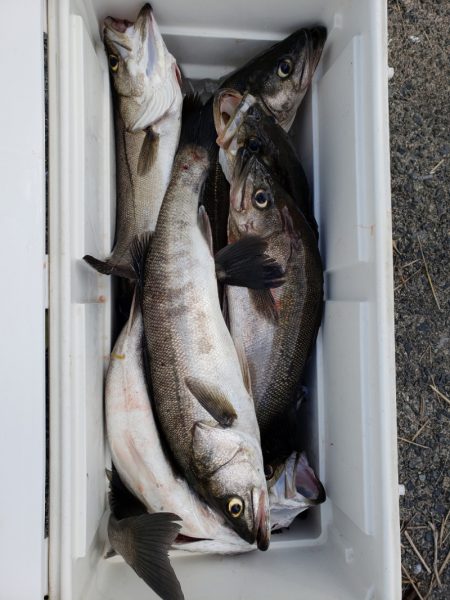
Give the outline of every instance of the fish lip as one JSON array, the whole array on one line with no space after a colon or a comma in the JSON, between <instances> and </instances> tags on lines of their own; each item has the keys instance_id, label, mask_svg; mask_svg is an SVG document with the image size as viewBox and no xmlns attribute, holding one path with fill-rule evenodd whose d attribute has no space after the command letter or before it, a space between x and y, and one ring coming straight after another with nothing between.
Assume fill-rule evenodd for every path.
<instances>
[{"instance_id":1,"label":"fish lip","mask_svg":"<svg viewBox=\"0 0 450 600\"><path fill-rule=\"evenodd\" d=\"M125 19L117 19L108 15L103 22L104 28L109 30L114 33L124 34L130 27L134 25L134 23Z\"/></svg>"},{"instance_id":2,"label":"fish lip","mask_svg":"<svg viewBox=\"0 0 450 600\"><path fill-rule=\"evenodd\" d=\"M224 149L227 149L239 128L245 115L249 108L258 100L248 92L243 95L238 91L231 88L223 88L216 93L214 100L213 112L216 129L218 136L216 141L218 145ZM228 96L229 104L228 108L235 109L233 110L222 111L223 103ZM223 111L229 115L229 120L222 125L223 121L222 116ZM234 106L232 101L229 100L234 98Z\"/></svg>"},{"instance_id":3,"label":"fish lip","mask_svg":"<svg viewBox=\"0 0 450 600\"><path fill-rule=\"evenodd\" d=\"M220 147L225 148L225 137L228 127L233 120L242 98L242 94L236 90L229 88L223 88L216 93L214 97L213 108L213 112L214 122L217 134L217 143ZM226 112L230 119L225 123L222 117L223 112L222 108L227 98L230 100L234 98L234 104L229 102L229 107L233 110L227 110Z\"/></svg>"},{"instance_id":4,"label":"fish lip","mask_svg":"<svg viewBox=\"0 0 450 600\"><path fill-rule=\"evenodd\" d=\"M313 51L322 51L324 45L327 38L327 28L322 25L314 27L310 30L310 34L313 46Z\"/></svg>"},{"instance_id":5,"label":"fish lip","mask_svg":"<svg viewBox=\"0 0 450 600\"><path fill-rule=\"evenodd\" d=\"M269 548L270 542L270 537L271 529L270 531L269 513L267 505L268 496L265 490L254 489L252 495L253 514L255 519L254 536L259 550L265 551Z\"/></svg>"},{"instance_id":6,"label":"fish lip","mask_svg":"<svg viewBox=\"0 0 450 600\"><path fill-rule=\"evenodd\" d=\"M106 17L103 22L103 31L108 30L114 34L119 34L120 37L127 32L132 27L136 28L144 26L148 19L152 25L154 21L153 16L153 10L150 3L146 3L141 9L135 21L133 22L126 19L118 19L111 16ZM124 43L120 43L125 49L131 52L132 48ZM117 43L116 39L113 43Z\"/></svg>"}]
</instances>

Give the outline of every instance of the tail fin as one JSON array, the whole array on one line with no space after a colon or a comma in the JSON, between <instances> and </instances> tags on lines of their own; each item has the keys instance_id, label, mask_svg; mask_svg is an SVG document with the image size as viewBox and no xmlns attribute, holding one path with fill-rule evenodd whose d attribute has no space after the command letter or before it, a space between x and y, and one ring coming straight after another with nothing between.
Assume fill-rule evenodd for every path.
<instances>
[{"instance_id":1,"label":"tail fin","mask_svg":"<svg viewBox=\"0 0 450 600\"><path fill-rule=\"evenodd\" d=\"M121 554L127 563L146 583L153 590L164 600L184 600L184 596L180 585L169 559L168 552L179 532L181 527L176 521L180 520L177 515L170 513L147 513L139 516L129 517L119 521L111 514L108 525L108 533L112 547Z\"/></svg>"},{"instance_id":2,"label":"tail fin","mask_svg":"<svg viewBox=\"0 0 450 600\"><path fill-rule=\"evenodd\" d=\"M212 99L203 105L199 96L196 94L187 96L184 100L182 116L182 125L180 137L179 148L191 144L197 145L202 147L209 151L213 149L216 145L215 141L216 137L213 115L213 106Z\"/></svg>"}]
</instances>

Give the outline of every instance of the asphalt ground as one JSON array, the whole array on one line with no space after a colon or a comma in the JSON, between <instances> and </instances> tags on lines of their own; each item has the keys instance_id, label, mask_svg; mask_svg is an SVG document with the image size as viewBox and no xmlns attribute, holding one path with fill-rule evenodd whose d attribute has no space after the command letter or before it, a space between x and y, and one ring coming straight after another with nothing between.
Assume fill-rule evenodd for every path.
<instances>
[{"instance_id":1,"label":"asphalt ground","mask_svg":"<svg viewBox=\"0 0 450 600\"><path fill-rule=\"evenodd\" d=\"M449 244L449 154L450 150L449 123L449 55L450 3L445 1L389 0L389 63L395 70L389 85L390 109L393 240L396 340L399 479L406 492L400 499L404 599L425 598L444 600L450 599L450 566L449 560L450 540L450 401Z\"/></svg>"}]
</instances>

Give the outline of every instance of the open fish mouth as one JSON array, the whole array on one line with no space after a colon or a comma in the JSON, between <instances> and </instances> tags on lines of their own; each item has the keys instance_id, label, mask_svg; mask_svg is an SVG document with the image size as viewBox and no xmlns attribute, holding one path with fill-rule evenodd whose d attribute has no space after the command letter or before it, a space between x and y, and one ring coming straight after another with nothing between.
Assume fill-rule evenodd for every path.
<instances>
[{"instance_id":1,"label":"open fish mouth","mask_svg":"<svg viewBox=\"0 0 450 600\"><path fill-rule=\"evenodd\" d=\"M145 35L147 23L151 23L153 20L153 11L151 6L148 2L141 9L135 22L132 22L126 19L119 19L109 16L104 19L104 27L114 33L124 34L132 27L137 30L140 29L141 33Z\"/></svg>"},{"instance_id":2,"label":"open fish mouth","mask_svg":"<svg viewBox=\"0 0 450 600\"><path fill-rule=\"evenodd\" d=\"M240 126L249 108L256 102L256 98L247 92L244 96L234 89L224 88L215 95L213 108L214 120L217 133L217 144L224 149L228 149Z\"/></svg>"}]
</instances>

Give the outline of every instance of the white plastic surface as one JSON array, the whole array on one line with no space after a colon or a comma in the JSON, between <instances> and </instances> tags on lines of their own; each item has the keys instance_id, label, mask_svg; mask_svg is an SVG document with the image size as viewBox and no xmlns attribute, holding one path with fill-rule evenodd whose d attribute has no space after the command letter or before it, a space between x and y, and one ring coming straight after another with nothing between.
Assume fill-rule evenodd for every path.
<instances>
[{"instance_id":1,"label":"white plastic surface","mask_svg":"<svg viewBox=\"0 0 450 600\"><path fill-rule=\"evenodd\" d=\"M0 36L0 51L2 58L2 92L0 96L0 221L1 225L0 250L2 256L0 306L2 316L0 362L0 421L2 428L0 439L0 464L1 482L0 505L0 600L25 600L42 598L45 592L45 570L47 558L45 552L44 527L45 453L45 301L47 281L45 266L45 206L44 91L43 22L40 2L27 0L1 6L9 24ZM20 24L20 33L12 24Z\"/></svg>"},{"instance_id":2,"label":"white plastic surface","mask_svg":"<svg viewBox=\"0 0 450 600\"><path fill-rule=\"evenodd\" d=\"M229 0L225 2L166 0L154 3L155 13L168 45L189 77L218 77L245 62L252 55L301 26L325 24L329 31L322 60L294 127L295 139L313 189L325 269L326 307L310 378L309 456L327 490L327 502L282 535L274 536L269 552L231 558L186 556L175 552L173 562L188 600L297 598L308 600L395 600L400 598L400 561L396 446L387 92L387 60L386 7L384 1L358 0ZM49 1L51 101L50 110L51 151L50 256L52 470L50 562L50 600L140 599L155 597L120 559L104 561L106 489L104 470L107 460L102 427L102 382L110 344L110 286L108 278L96 274L80 261L85 252L101 257L109 252L114 224L114 158L108 75L97 23L108 14L134 19L141 2L74 0Z\"/></svg>"}]
</instances>

